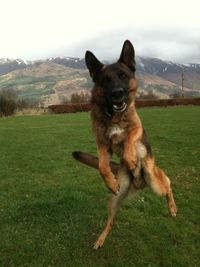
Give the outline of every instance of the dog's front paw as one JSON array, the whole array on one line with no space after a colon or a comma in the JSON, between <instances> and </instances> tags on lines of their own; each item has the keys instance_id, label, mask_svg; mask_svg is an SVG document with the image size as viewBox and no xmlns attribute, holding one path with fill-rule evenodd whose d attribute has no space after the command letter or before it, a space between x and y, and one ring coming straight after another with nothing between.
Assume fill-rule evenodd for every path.
<instances>
[{"instance_id":1,"label":"dog's front paw","mask_svg":"<svg viewBox=\"0 0 200 267\"><path fill-rule=\"evenodd\" d=\"M119 192L120 188L120 186L118 182L114 177L111 181L110 179L108 183L107 181L107 186L111 192L115 194L116 196Z\"/></svg>"},{"instance_id":2,"label":"dog's front paw","mask_svg":"<svg viewBox=\"0 0 200 267\"><path fill-rule=\"evenodd\" d=\"M130 171L134 171L137 166L137 159L136 155L135 157L132 157L124 155L123 160L124 164L127 166Z\"/></svg>"}]
</instances>

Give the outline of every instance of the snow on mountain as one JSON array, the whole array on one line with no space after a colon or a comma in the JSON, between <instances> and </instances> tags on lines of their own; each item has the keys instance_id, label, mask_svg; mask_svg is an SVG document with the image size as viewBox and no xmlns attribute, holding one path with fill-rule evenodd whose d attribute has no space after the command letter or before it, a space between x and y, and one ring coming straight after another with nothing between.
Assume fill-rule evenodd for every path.
<instances>
[{"instance_id":1,"label":"snow on mountain","mask_svg":"<svg viewBox=\"0 0 200 267\"><path fill-rule=\"evenodd\" d=\"M30 65L31 64L33 63L30 61L28 61L20 59L15 59L3 58L1 59L0 60L0 75L2 75L18 69L23 69Z\"/></svg>"},{"instance_id":2,"label":"snow on mountain","mask_svg":"<svg viewBox=\"0 0 200 267\"><path fill-rule=\"evenodd\" d=\"M191 63L183 64L177 63L170 61L165 61L160 59L143 57L136 57L136 66L137 70L147 72L147 73L159 75L166 72L187 72L196 71L200 73L200 64L195 64Z\"/></svg>"},{"instance_id":3,"label":"snow on mountain","mask_svg":"<svg viewBox=\"0 0 200 267\"><path fill-rule=\"evenodd\" d=\"M16 63L20 65L23 64L27 65L31 64L31 61L24 60L20 59L13 59L5 58L1 58L0 60L0 64L9 64L7 63L12 64L16 64Z\"/></svg>"}]
</instances>

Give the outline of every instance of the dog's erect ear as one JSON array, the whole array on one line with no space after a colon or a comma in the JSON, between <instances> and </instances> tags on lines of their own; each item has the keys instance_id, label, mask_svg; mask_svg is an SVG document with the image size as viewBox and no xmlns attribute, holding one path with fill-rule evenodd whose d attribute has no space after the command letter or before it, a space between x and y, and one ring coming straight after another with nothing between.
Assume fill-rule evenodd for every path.
<instances>
[{"instance_id":1,"label":"dog's erect ear","mask_svg":"<svg viewBox=\"0 0 200 267\"><path fill-rule=\"evenodd\" d=\"M96 58L92 52L88 51L86 51L85 58L86 65L94 82L96 81L96 78L98 73L101 69L103 66L103 64Z\"/></svg>"},{"instance_id":2,"label":"dog's erect ear","mask_svg":"<svg viewBox=\"0 0 200 267\"><path fill-rule=\"evenodd\" d=\"M119 62L123 63L129 67L134 73L136 69L135 68L135 53L134 48L132 44L129 40L126 40L124 43L120 57L118 61Z\"/></svg>"}]
</instances>

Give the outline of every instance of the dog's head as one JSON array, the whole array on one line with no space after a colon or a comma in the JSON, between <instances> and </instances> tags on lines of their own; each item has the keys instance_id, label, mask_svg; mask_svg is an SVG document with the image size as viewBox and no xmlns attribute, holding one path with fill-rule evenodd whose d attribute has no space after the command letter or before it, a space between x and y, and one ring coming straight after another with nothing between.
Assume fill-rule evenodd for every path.
<instances>
[{"instance_id":1,"label":"dog's head","mask_svg":"<svg viewBox=\"0 0 200 267\"><path fill-rule=\"evenodd\" d=\"M101 94L104 98L104 102L109 113L118 112L122 112L126 109L130 96L130 92L136 91L135 72L135 54L133 46L130 41L126 40L124 43L119 60L115 64L106 65L102 64L90 51L87 51L85 57L86 64L89 70L91 76L95 84L94 91L96 87L99 90L101 90Z\"/></svg>"}]
</instances>

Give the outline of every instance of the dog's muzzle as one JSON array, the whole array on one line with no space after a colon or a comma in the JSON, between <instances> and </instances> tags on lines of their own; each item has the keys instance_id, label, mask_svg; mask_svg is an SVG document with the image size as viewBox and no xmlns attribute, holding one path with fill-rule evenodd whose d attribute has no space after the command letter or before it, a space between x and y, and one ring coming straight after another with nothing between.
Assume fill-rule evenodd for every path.
<instances>
[{"instance_id":1,"label":"dog's muzzle","mask_svg":"<svg viewBox=\"0 0 200 267\"><path fill-rule=\"evenodd\" d=\"M122 88L117 88L113 89L111 94L112 102L112 107L115 112L122 112L126 109L127 105L126 100L127 98L125 94L125 90Z\"/></svg>"}]
</instances>

